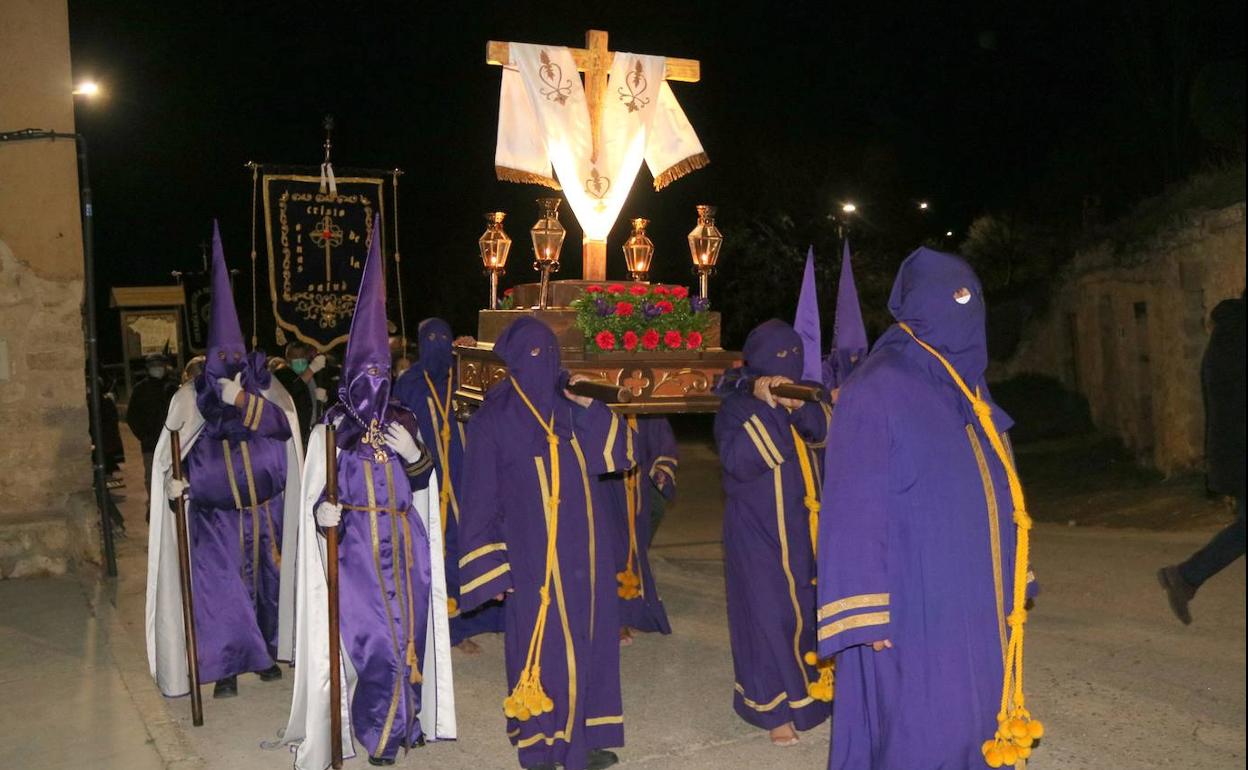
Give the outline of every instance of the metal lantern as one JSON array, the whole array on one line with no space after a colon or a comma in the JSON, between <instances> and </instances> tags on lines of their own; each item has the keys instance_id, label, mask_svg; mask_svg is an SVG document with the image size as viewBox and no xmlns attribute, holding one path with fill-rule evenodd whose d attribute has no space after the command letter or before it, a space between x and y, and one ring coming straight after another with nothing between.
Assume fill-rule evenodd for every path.
<instances>
[{"instance_id":1,"label":"metal lantern","mask_svg":"<svg viewBox=\"0 0 1248 770\"><path fill-rule=\"evenodd\" d=\"M708 205L697 205L696 209L698 214L698 223L688 236L688 241L694 269L699 275L700 296L705 300L708 296L708 278L713 271L718 259L723 240L723 236L714 223L715 208Z\"/></svg>"},{"instance_id":2,"label":"metal lantern","mask_svg":"<svg viewBox=\"0 0 1248 770\"><path fill-rule=\"evenodd\" d=\"M539 307L543 309L547 308L550 273L559 271L560 251L567 232L558 220L558 209L562 199L558 198L542 198L537 201L541 209L541 216L535 225L530 229L535 257L534 269L541 271L541 279L539 301Z\"/></svg>"},{"instance_id":3,"label":"metal lantern","mask_svg":"<svg viewBox=\"0 0 1248 770\"><path fill-rule=\"evenodd\" d=\"M646 236L645 229L649 222L646 218L633 218L631 222L633 230L623 247L627 268L631 274L634 281L643 282L647 280L652 261L654 246L652 241Z\"/></svg>"},{"instance_id":4,"label":"metal lantern","mask_svg":"<svg viewBox=\"0 0 1248 770\"><path fill-rule=\"evenodd\" d=\"M504 231L502 225L505 215L504 211L486 213L487 228L478 241L480 255L484 268L490 279L490 288L489 309L498 309L498 286L499 278L504 272L512 241Z\"/></svg>"}]
</instances>

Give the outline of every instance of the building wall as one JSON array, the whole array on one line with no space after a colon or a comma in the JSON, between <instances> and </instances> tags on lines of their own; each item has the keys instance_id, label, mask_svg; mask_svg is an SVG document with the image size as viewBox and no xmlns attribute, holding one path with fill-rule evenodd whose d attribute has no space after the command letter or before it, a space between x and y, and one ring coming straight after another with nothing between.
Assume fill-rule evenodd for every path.
<instances>
[{"instance_id":1,"label":"building wall","mask_svg":"<svg viewBox=\"0 0 1248 770\"><path fill-rule=\"evenodd\" d=\"M5 358L0 364L0 578L61 572L96 554L89 432L85 388L84 340L82 323L83 263L75 145L72 141L0 143L0 354ZM0 132L36 127L72 133L74 129L67 8L64 0L0 0Z\"/></svg>"},{"instance_id":2,"label":"building wall","mask_svg":"<svg viewBox=\"0 0 1248 770\"><path fill-rule=\"evenodd\" d=\"M1005 367L1004 376L1032 371L1053 376L1088 399L1093 420L1100 430L1117 435L1141 460L1168 474L1199 468L1203 462L1204 410L1200 386L1200 363L1208 337L1207 320L1212 309L1223 299L1238 297L1245 287L1245 205L1241 203L1223 209L1194 214L1143 244L1126 250L1108 242L1076 255L1054 294L1048 315L1029 324L1017 354Z\"/></svg>"}]
</instances>

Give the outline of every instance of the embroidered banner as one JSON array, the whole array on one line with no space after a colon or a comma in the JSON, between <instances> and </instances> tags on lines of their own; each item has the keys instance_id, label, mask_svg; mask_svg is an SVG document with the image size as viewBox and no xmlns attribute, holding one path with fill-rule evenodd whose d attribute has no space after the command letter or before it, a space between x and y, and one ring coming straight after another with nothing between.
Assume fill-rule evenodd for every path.
<instances>
[{"instance_id":1,"label":"embroidered banner","mask_svg":"<svg viewBox=\"0 0 1248 770\"><path fill-rule=\"evenodd\" d=\"M374 214L382 215L382 253L389 255L384 197L389 172L364 172L337 176L337 195L320 191L320 174L311 169L312 173L261 173L260 185L264 238L267 249L270 295L280 343L283 330L323 351L344 343L347 337L372 231Z\"/></svg>"},{"instance_id":2,"label":"embroidered banner","mask_svg":"<svg viewBox=\"0 0 1248 770\"><path fill-rule=\"evenodd\" d=\"M192 351L201 352L206 348L208 327L211 316L211 289L209 273L204 272L182 273L180 279L185 297L184 317L185 315L187 345Z\"/></svg>"}]
</instances>

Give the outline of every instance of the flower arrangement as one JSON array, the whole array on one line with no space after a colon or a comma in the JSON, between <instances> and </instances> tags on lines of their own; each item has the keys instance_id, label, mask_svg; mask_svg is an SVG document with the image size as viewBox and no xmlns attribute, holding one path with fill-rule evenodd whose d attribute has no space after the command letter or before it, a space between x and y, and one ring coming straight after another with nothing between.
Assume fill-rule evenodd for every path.
<instances>
[{"instance_id":1,"label":"flower arrangement","mask_svg":"<svg viewBox=\"0 0 1248 770\"><path fill-rule=\"evenodd\" d=\"M637 283L631 284L588 285L583 295L571 303L576 312L577 325L585 335L589 350L604 352L617 350L650 352L654 351L701 350L704 343L703 335L710 320L706 312L708 305L702 297L691 296L688 288L680 286L651 285Z\"/></svg>"},{"instance_id":2,"label":"flower arrangement","mask_svg":"<svg viewBox=\"0 0 1248 770\"><path fill-rule=\"evenodd\" d=\"M503 290L503 295L498 304L498 309L503 310L507 310L514 309L515 305L514 294L514 287Z\"/></svg>"}]
</instances>

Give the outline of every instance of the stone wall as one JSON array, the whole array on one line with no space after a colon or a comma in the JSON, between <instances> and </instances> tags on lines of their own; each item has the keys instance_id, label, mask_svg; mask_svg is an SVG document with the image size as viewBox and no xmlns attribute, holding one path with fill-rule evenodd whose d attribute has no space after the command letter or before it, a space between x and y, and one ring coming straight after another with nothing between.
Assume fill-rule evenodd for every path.
<instances>
[{"instance_id":1,"label":"stone wall","mask_svg":"<svg viewBox=\"0 0 1248 770\"><path fill-rule=\"evenodd\" d=\"M1087 398L1097 428L1120 437L1141 461L1169 474L1199 468L1203 462L1204 412L1200 386L1200 363L1208 337L1207 321L1213 308L1222 300L1239 296L1245 286L1245 204L1240 203L1223 209L1192 214L1135 247L1105 243L1077 254L1062 276L1046 316L1029 323L1016 356L1000 372L1004 377L1031 371L1055 377Z\"/></svg>"},{"instance_id":2,"label":"stone wall","mask_svg":"<svg viewBox=\"0 0 1248 770\"><path fill-rule=\"evenodd\" d=\"M85 559L98 559L85 387L84 342L82 322L83 270L76 153L73 141L0 142L0 344L6 363L0 367L0 578L63 572ZM64 0L0 0L0 131L37 128L74 132L67 8Z\"/></svg>"}]
</instances>

